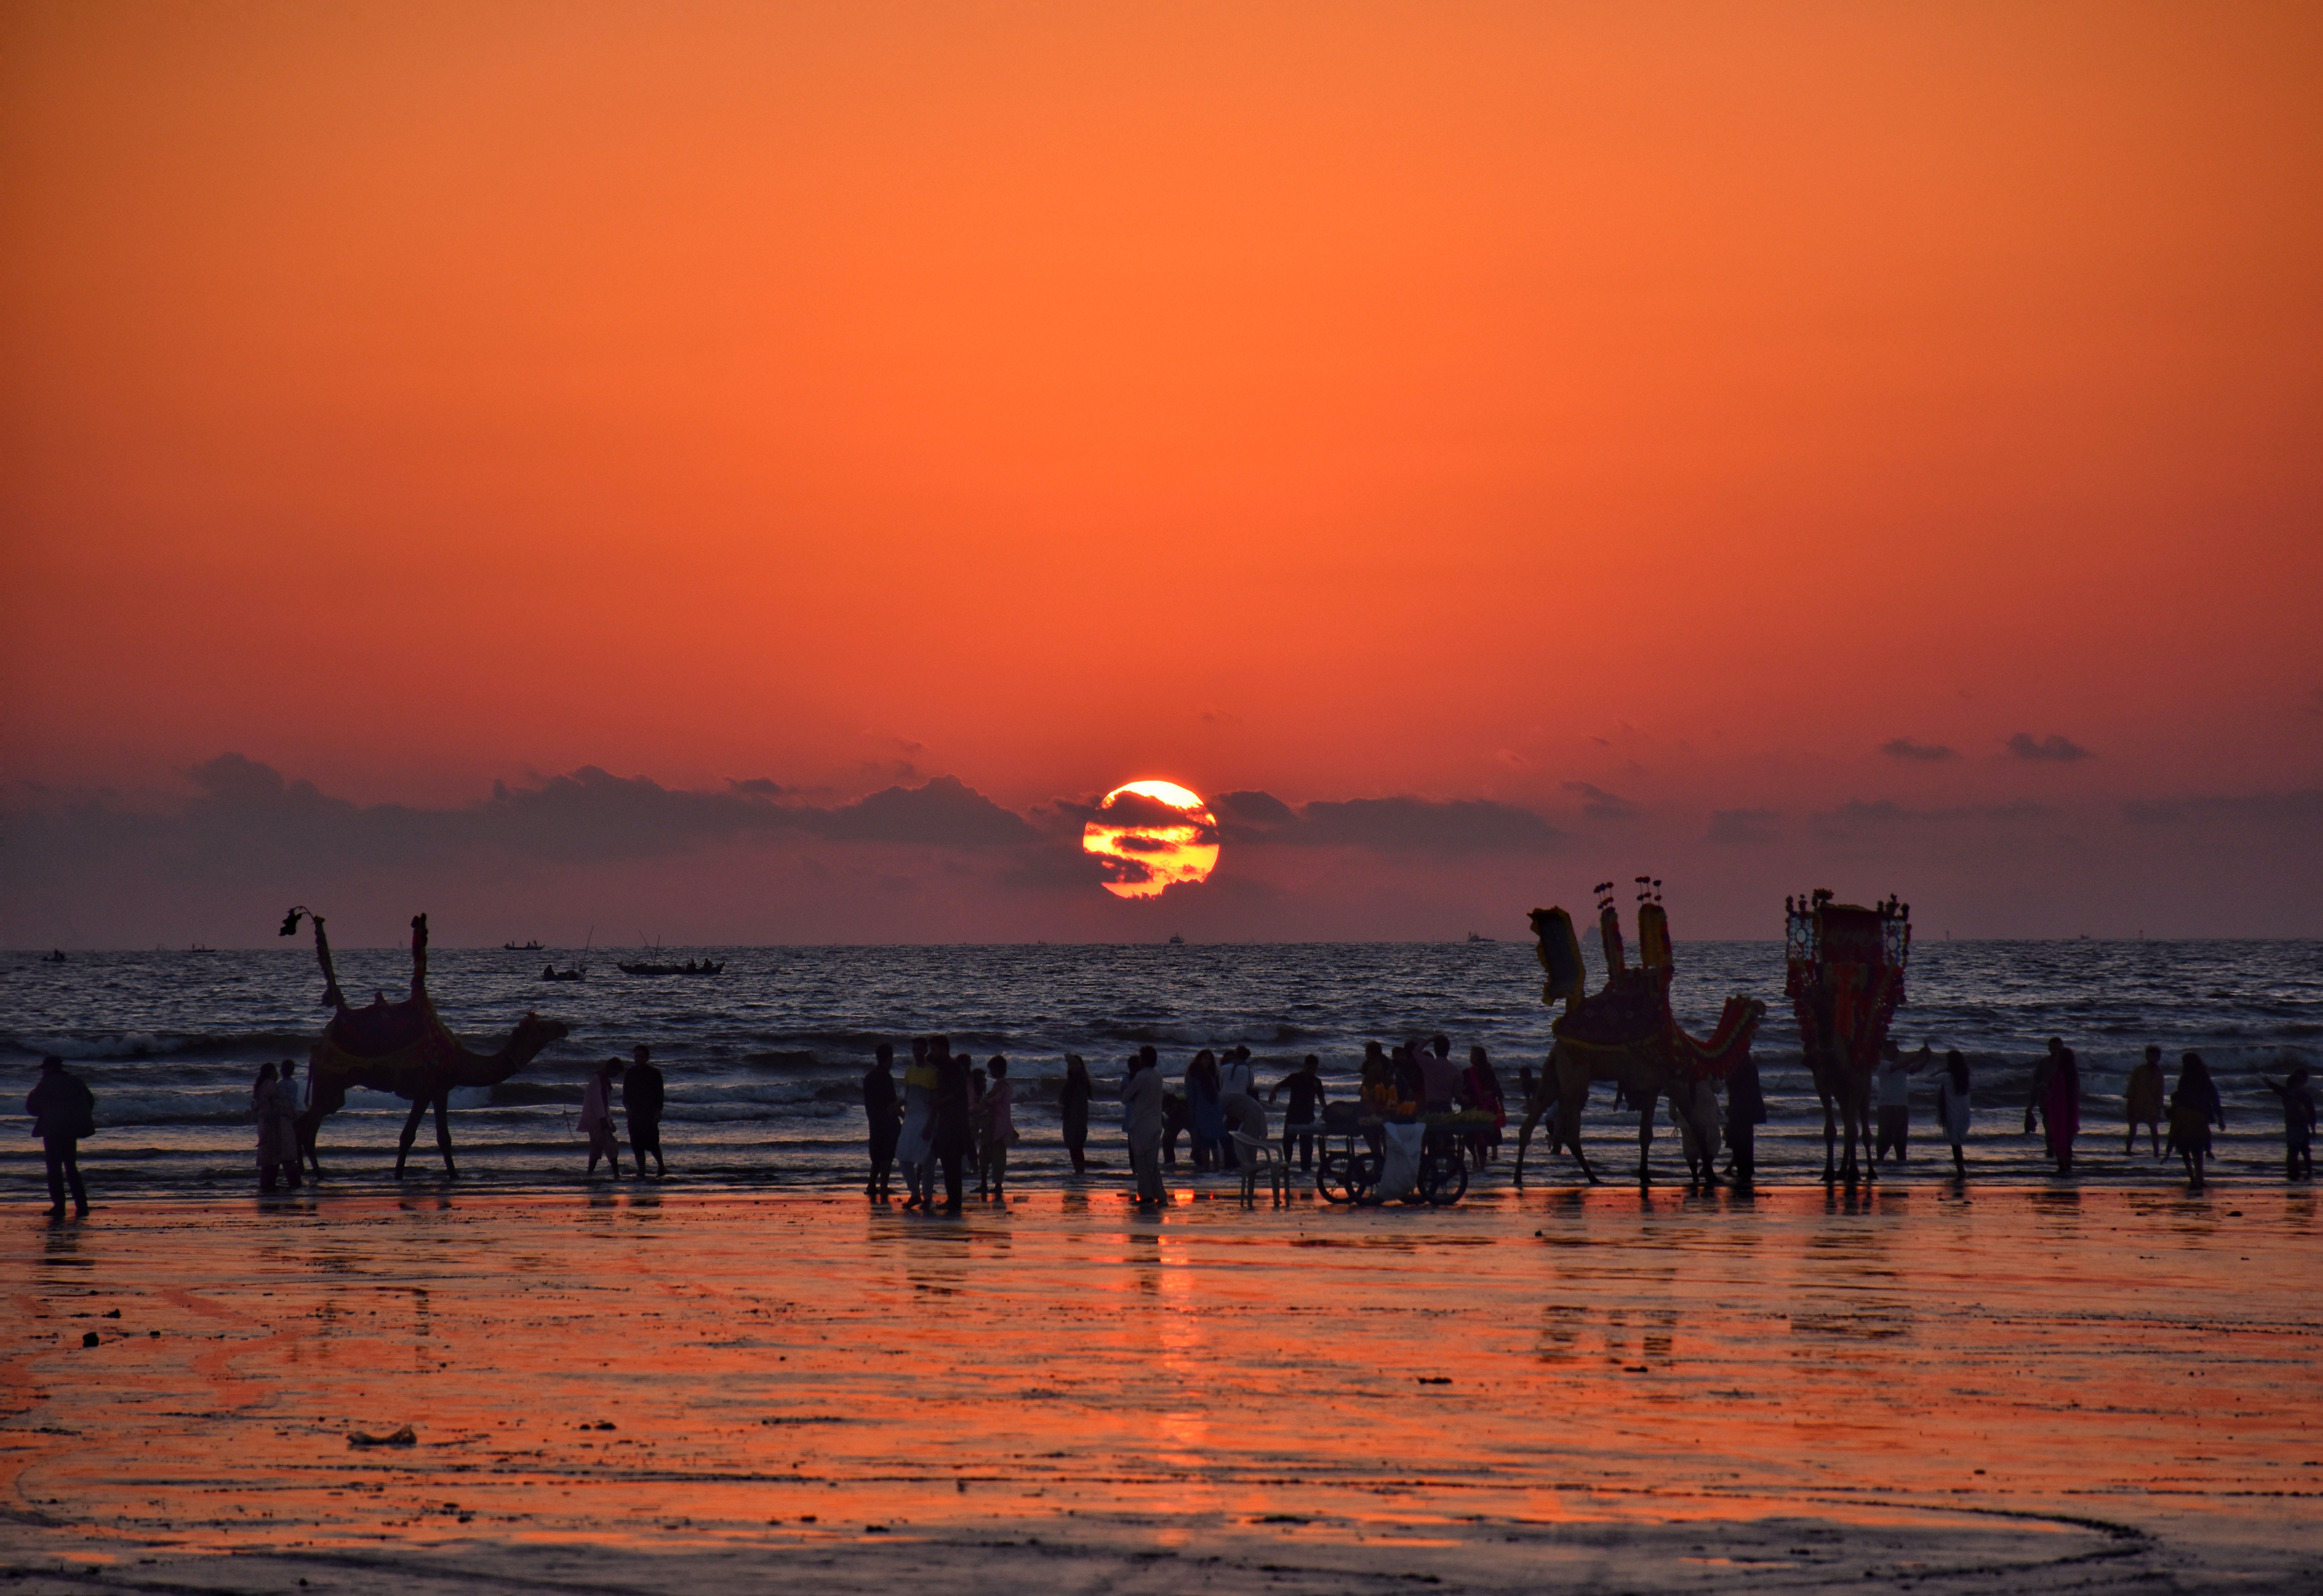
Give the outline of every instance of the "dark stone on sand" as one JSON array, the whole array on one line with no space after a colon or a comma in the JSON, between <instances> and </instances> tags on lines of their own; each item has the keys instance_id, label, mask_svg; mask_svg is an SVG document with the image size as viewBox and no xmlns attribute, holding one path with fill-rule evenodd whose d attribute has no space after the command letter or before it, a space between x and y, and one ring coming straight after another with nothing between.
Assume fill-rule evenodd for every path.
<instances>
[{"instance_id":1,"label":"dark stone on sand","mask_svg":"<svg viewBox=\"0 0 2323 1596\"><path fill-rule=\"evenodd\" d=\"M91 1331L84 1334L82 1343L83 1348L93 1348L100 1345L100 1337L96 1332Z\"/></svg>"}]
</instances>

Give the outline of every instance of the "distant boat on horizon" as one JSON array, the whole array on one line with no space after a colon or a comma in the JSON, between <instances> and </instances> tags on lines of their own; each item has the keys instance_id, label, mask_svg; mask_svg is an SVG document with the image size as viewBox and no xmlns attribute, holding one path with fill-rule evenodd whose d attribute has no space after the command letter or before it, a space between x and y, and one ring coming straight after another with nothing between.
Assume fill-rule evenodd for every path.
<instances>
[{"instance_id":1,"label":"distant boat on horizon","mask_svg":"<svg viewBox=\"0 0 2323 1596\"><path fill-rule=\"evenodd\" d=\"M520 945L511 940L503 944L504 950L514 951L537 951L544 949L544 944L535 938Z\"/></svg>"},{"instance_id":2,"label":"distant boat on horizon","mask_svg":"<svg viewBox=\"0 0 2323 1596\"><path fill-rule=\"evenodd\" d=\"M634 976L722 976L725 966L723 961L704 960L698 962L689 960L684 964L655 962L619 963L617 967L624 973Z\"/></svg>"},{"instance_id":3,"label":"distant boat on horizon","mask_svg":"<svg viewBox=\"0 0 2323 1596\"><path fill-rule=\"evenodd\" d=\"M1184 940L1182 935L1172 933L1167 940L1167 946L1184 946Z\"/></svg>"},{"instance_id":4,"label":"distant boat on horizon","mask_svg":"<svg viewBox=\"0 0 2323 1596\"><path fill-rule=\"evenodd\" d=\"M188 945L188 951L193 953L208 953L216 951L214 948L197 943Z\"/></svg>"},{"instance_id":5,"label":"distant boat on horizon","mask_svg":"<svg viewBox=\"0 0 2323 1596\"><path fill-rule=\"evenodd\" d=\"M1494 943L1497 940L1471 931L1467 937L1467 942L1471 944L1484 944Z\"/></svg>"},{"instance_id":6,"label":"distant boat on horizon","mask_svg":"<svg viewBox=\"0 0 2323 1596\"><path fill-rule=\"evenodd\" d=\"M55 949L50 955L42 956L41 962L61 964L69 962L68 956L60 949Z\"/></svg>"}]
</instances>

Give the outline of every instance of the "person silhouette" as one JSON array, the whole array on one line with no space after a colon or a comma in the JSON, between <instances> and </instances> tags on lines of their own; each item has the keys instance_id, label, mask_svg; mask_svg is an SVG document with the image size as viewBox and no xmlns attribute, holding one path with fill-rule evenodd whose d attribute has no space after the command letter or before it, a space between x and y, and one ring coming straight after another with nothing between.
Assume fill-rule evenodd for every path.
<instances>
[{"instance_id":1,"label":"person silhouette","mask_svg":"<svg viewBox=\"0 0 2323 1596\"><path fill-rule=\"evenodd\" d=\"M40 1078L25 1100L25 1112L33 1119L35 1133L42 1139L51 1206L46 1213L51 1218L64 1217L68 1185L77 1217L87 1215L89 1206L77 1160L77 1140L94 1133L94 1096L86 1084L65 1069L61 1057L51 1055L42 1057Z\"/></svg>"},{"instance_id":2,"label":"person silhouette","mask_svg":"<svg viewBox=\"0 0 2323 1596\"><path fill-rule=\"evenodd\" d=\"M662 1152L659 1129L665 1104L665 1085L662 1073L651 1063L649 1047L640 1043L633 1050L633 1063L621 1077L621 1099L638 1177L644 1178L646 1155L650 1152L656 1164L656 1179L666 1178L666 1171Z\"/></svg>"},{"instance_id":3,"label":"person silhouette","mask_svg":"<svg viewBox=\"0 0 2323 1596\"><path fill-rule=\"evenodd\" d=\"M883 1041L877 1045L874 1061L861 1078L869 1147L870 1170L866 1195L875 1201L885 1201L888 1197L890 1174L902 1126L895 1084L892 1071L894 1054L892 1044Z\"/></svg>"}]
</instances>

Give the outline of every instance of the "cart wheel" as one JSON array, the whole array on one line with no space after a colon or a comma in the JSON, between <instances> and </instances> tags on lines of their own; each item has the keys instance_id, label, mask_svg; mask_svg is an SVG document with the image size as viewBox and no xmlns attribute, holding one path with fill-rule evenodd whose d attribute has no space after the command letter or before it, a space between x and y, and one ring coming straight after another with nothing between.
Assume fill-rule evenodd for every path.
<instances>
[{"instance_id":1,"label":"cart wheel","mask_svg":"<svg viewBox=\"0 0 2323 1596\"><path fill-rule=\"evenodd\" d=\"M1344 1151L1326 1151L1319 1160L1316 1177L1316 1189L1327 1202L1341 1205L1354 1203L1355 1194L1349 1179L1349 1154Z\"/></svg>"},{"instance_id":2,"label":"cart wheel","mask_svg":"<svg viewBox=\"0 0 2323 1596\"><path fill-rule=\"evenodd\" d=\"M1449 1153L1439 1152L1428 1155L1423 1162L1419 1188L1428 1205L1439 1206L1455 1205L1464 1194L1469 1179L1464 1160L1456 1151Z\"/></svg>"},{"instance_id":3,"label":"cart wheel","mask_svg":"<svg viewBox=\"0 0 2323 1596\"><path fill-rule=\"evenodd\" d=\"M1347 1162L1350 1201L1358 1206L1375 1206L1381 1201L1380 1188L1383 1169L1383 1160L1380 1155L1361 1151L1349 1154Z\"/></svg>"}]
</instances>

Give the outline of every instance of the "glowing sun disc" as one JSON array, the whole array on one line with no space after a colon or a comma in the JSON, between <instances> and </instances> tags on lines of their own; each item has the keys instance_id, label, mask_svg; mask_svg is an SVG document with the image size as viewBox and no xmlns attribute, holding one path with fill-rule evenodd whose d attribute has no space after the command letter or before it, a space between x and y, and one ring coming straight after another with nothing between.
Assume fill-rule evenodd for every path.
<instances>
[{"instance_id":1,"label":"glowing sun disc","mask_svg":"<svg viewBox=\"0 0 2323 1596\"><path fill-rule=\"evenodd\" d=\"M1132 899L1158 897L1169 886L1198 884L1213 872L1219 852L1217 822L1199 794L1169 781L1150 779L1129 782L1107 793L1085 828L1081 848L1098 862L1105 888L1118 896Z\"/></svg>"}]
</instances>

